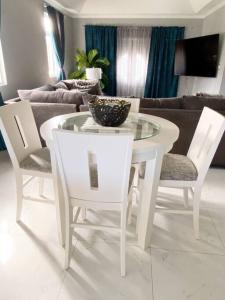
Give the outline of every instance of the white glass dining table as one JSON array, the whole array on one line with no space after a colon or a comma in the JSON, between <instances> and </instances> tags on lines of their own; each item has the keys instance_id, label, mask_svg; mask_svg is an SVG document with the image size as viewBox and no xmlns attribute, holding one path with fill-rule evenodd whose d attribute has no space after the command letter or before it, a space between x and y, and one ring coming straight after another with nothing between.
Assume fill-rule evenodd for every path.
<instances>
[{"instance_id":1,"label":"white glass dining table","mask_svg":"<svg viewBox=\"0 0 225 300\"><path fill-rule=\"evenodd\" d=\"M173 123L163 118L146 114L136 113L130 113L125 123L118 127L104 127L97 124L93 119L90 112L79 112L75 113L62 115L52 118L41 125L40 132L42 137L45 141L47 146L50 150L53 171L55 195L56 199L57 218L59 238L62 245L64 245L65 237L65 224L64 207L63 194L57 167L57 164L52 146L52 129L63 129L78 132L114 132L118 134L129 131L133 132L134 136L132 163L135 164L141 163L146 161L146 157L149 157L150 149L156 144L160 144L163 150L163 154L169 152L172 148L179 136L179 128ZM150 245L150 241L153 225L153 214L150 213L151 201L155 200L157 193L157 186L150 184L148 181L151 176L145 176L142 191L141 205L148 209L147 213L140 217L137 235L137 243L142 249L146 249ZM149 172L151 172L151 168L148 168Z\"/></svg>"}]
</instances>

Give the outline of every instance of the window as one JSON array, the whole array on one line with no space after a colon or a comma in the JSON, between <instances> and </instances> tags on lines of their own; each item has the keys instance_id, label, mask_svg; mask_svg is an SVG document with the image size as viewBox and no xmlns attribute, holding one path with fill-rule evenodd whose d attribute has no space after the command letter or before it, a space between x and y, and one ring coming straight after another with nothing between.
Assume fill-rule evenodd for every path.
<instances>
[{"instance_id":1,"label":"window","mask_svg":"<svg viewBox=\"0 0 225 300\"><path fill-rule=\"evenodd\" d=\"M54 47L54 43L52 33L52 24L47 12L46 10L44 13L44 23L46 38L47 52L48 56L49 74L50 78L57 78L59 77L60 69L56 55L56 53Z\"/></svg>"},{"instance_id":2,"label":"window","mask_svg":"<svg viewBox=\"0 0 225 300\"><path fill-rule=\"evenodd\" d=\"M5 67L4 63L3 54L1 42L0 40L0 86L6 85L7 84L7 80L6 76Z\"/></svg>"},{"instance_id":3,"label":"window","mask_svg":"<svg viewBox=\"0 0 225 300\"><path fill-rule=\"evenodd\" d=\"M128 96L143 97L147 73L149 53L150 47L151 32L150 28L144 27L123 27L118 27L117 58L117 96Z\"/></svg>"}]
</instances>

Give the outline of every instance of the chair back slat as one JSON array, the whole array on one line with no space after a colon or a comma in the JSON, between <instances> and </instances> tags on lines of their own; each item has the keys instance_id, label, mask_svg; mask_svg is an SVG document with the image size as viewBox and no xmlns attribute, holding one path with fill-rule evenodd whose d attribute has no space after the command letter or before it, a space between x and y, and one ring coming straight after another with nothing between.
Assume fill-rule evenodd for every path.
<instances>
[{"instance_id":1,"label":"chair back slat","mask_svg":"<svg viewBox=\"0 0 225 300\"><path fill-rule=\"evenodd\" d=\"M127 196L132 154L133 135L129 134L118 135L114 134L96 134L78 133L61 130L53 130L53 144L59 166L61 176L68 198L99 202L122 202Z\"/></svg>"},{"instance_id":2,"label":"chair back slat","mask_svg":"<svg viewBox=\"0 0 225 300\"><path fill-rule=\"evenodd\" d=\"M199 179L204 179L208 169L211 163L219 144L224 132L225 128L225 120L224 116L213 110L205 107L202 113L198 124L193 138L187 155L192 161L195 165L197 169L199 175Z\"/></svg>"},{"instance_id":3,"label":"chair back slat","mask_svg":"<svg viewBox=\"0 0 225 300\"><path fill-rule=\"evenodd\" d=\"M6 146L12 161L14 167L19 167L19 164L23 159L36 150L41 148L41 144L38 132L34 118L30 103L27 101L22 101L17 103L13 104L6 105L0 108L0 129L2 133Z\"/></svg>"}]
</instances>

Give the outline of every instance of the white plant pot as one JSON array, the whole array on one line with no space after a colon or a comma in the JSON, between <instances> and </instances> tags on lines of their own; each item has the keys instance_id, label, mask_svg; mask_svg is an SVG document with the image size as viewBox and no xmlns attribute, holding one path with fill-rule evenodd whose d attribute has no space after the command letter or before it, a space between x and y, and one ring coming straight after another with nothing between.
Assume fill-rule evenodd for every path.
<instances>
[{"instance_id":1,"label":"white plant pot","mask_svg":"<svg viewBox=\"0 0 225 300\"><path fill-rule=\"evenodd\" d=\"M100 68L86 68L86 78L89 80L98 80L102 79L102 69Z\"/></svg>"}]
</instances>

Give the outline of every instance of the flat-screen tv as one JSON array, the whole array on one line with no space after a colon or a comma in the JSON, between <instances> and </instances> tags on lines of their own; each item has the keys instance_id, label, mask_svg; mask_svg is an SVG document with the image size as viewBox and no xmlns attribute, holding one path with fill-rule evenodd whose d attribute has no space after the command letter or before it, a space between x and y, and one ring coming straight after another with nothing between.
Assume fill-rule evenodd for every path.
<instances>
[{"instance_id":1,"label":"flat-screen tv","mask_svg":"<svg viewBox=\"0 0 225 300\"><path fill-rule=\"evenodd\" d=\"M195 76L204 77L216 77L217 73L218 65L219 36L218 33L213 35L203 36L202 37L180 40L178 40L176 44L175 65L175 75Z\"/></svg>"}]
</instances>

